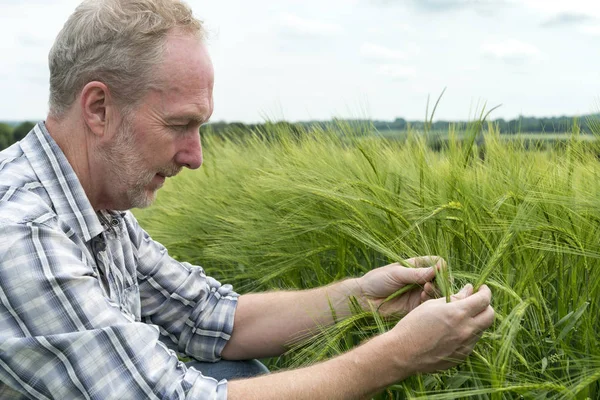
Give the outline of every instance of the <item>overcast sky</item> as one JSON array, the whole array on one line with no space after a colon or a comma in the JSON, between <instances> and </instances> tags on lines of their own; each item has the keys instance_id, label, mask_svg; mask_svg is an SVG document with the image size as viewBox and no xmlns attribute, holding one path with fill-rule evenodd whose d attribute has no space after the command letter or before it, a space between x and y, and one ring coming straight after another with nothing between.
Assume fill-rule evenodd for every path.
<instances>
[{"instance_id":1,"label":"overcast sky","mask_svg":"<svg viewBox=\"0 0 600 400\"><path fill-rule=\"evenodd\" d=\"M428 94L433 100L447 87L435 119L467 119L486 103L488 108L502 104L492 117L580 115L600 110L600 1L594 0L215 0L188 0L196 15L203 20L210 33L209 46L216 72L214 121L260 122L266 120L322 120L334 117L391 120L397 118L424 119ZM0 0L0 120L43 119L47 111L48 83L47 55L56 35L79 0Z\"/></svg>"}]
</instances>

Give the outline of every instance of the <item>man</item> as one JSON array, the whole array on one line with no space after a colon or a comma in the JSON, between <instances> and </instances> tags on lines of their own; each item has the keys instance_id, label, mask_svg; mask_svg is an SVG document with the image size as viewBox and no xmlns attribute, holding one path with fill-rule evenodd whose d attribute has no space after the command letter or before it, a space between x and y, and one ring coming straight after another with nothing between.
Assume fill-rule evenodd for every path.
<instances>
[{"instance_id":1,"label":"man","mask_svg":"<svg viewBox=\"0 0 600 400\"><path fill-rule=\"evenodd\" d=\"M366 397L413 374L449 368L465 358L494 317L489 289L484 285L476 294L469 285L446 303L444 299L430 300L435 294L435 269L444 268L443 261L428 256L407 261L419 268L405 268L395 263L372 271L359 278L349 279L311 291L263 293L238 296L231 287L206 276L201 268L171 259L161 245L155 242L142 230L128 208L148 206L166 178L176 175L183 168L198 169L202 162L199 128L212 114L213 69L202 37L202 27L186 5L174 0L87 0L79 6L61 31L50 53L51 87L49 116L24 139L0 154L0 399L50 399L355 399ZM310 367L242 379L226 379L261 373L252 361L226 364L225 360L247 360L281 354L299 334L332 323L331 306L338 316L349 315L348 297L353 296L365 307L379 307L391 293L410 283L419 287L381 306L383 314L407 314L395 328L338 357ZM205 363L182 364L173 350Z\"/></svg>"}]
</instances>

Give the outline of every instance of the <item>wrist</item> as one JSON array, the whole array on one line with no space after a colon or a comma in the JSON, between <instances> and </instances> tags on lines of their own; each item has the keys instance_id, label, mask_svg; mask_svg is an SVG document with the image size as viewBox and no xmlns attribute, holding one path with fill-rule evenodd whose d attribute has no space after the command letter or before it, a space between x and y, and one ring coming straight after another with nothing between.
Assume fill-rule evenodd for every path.
<instances>
[{"instance_id":1,"label":"wrist","mask_svg":"<svg viewBox=\"0 0 600 400\"><path fill-rule=\"evenodd\" d=\"M363 311L367 312L371 312L376 310L378 304L368 297L363 290L363 283L362 278L352 278L344 281L351 292L351 296L355 298Z\"/></svg>"},{"instance_id":2,"label":"wrist","mask_svg":"<svg viewBox=\"0 0 600 400\"><path fill-rule=\"evenodd\" d=\"M360 283L360 278L349 278L339 282L345 293L347 298L351 297L362 298L362 289Z\"/></svg>"},{"instance_id":3,"label":"wrist","mask_svg":"<svg viewBox=\"0 0 600 400\"><path fill-rule=\"evenodd\" d=\"M349 357L355 363L359 363L363 364L361 370L367 381L373 385L372 389L379 390L404 380L417 372L413 367L410 361L410 355L408 350L408 346L404 346L392 335L385 333L371 339L367 342L344 355Z\"/></svg>"},{"instance_id":4,"label":"wrist","mask_svg":"<svg viewBox=\"0 0 600 400\"><path fill-rule=\"evenodd\" d=\"M389 368L394 371L397 376L402 380L418 373L418 363L415 362L415 350L411 343L403 339L398 337L398 331L392 330L379 335L378 338L381 338L382 346L385 354L389 357L390 363Z\"/></svg>"},{"instance_id":5,"label":"wrist","mask_svg":"<svg viewBox=\"0 0 600 400\"><path fill-rule=\"evenodd\" d=\"M374 309L370 305L369 301L364 295L362 288L361 282L361 278L349 278L338 283L341 285L345 298L345 301L349 308L350 304L350 299L353 298L355 299L360 307L364 311L371 311Z\"/></svg>"}]
</instances>

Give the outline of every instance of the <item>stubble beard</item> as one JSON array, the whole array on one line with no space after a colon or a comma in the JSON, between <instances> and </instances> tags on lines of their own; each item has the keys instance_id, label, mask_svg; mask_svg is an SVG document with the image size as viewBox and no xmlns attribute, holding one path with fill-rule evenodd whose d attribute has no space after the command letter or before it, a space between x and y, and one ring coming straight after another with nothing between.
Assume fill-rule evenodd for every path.
<instances>
[{"instance_id":1,"label":"stubble beard","mask_svg":"<svg viewBox=\"0 0 600 400\"><path fill-rule=\"evenodd\" d=\"M114 179L115 184L114 187L121 191L122 194L117 193L116 210L126 210L132 208L145 208L150 206L156 198L156 194L160 186L152 188L150 186L156 174L156 171L147 171L144 167L143 159L140 155L134 139L133 127L129 118L125 118L113 144L106 148L102 155L105 160L107 166L112 170L111 175ZM175 176L182 168L175 165L168 165L157 172L165 176Z\"/></svg>"}]
</instances>

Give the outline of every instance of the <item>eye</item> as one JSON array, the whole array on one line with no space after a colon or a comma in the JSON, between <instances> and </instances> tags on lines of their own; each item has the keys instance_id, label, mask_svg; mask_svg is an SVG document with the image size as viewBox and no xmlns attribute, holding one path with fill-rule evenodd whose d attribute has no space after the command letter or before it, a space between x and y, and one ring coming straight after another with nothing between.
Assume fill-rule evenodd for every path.
<instances>
[{"instance_id":1,"label":"eye","mask_svg":"<svg viewBox=\"0 0 600 400\"><path fill-rule=\"evenodd\" d=\"M171 125L171 128L177 131L183 131L187 129L188 128L188 124L181 125L181 124L179 125Z\"/></svg>"}]
</instances>

